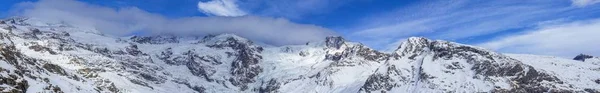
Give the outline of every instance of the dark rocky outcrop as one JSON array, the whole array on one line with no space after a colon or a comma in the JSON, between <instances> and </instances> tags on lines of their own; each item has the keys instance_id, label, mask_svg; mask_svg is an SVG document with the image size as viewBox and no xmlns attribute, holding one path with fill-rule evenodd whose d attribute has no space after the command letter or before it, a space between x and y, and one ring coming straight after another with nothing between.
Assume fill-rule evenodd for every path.
<instances>
[{"instance_id":1,"label":"dark rocky outcrop","mask_svg":"<svg viewBox=\"0 0 600 93\"><path fill-rule=\"evenodd\" d=\"M278 93L278 91L277 91L280 87L281 83L277 82L278 81L274 79L270 79L269 81L265 83L264 82L260 85L262 86L259 90L258 92L261 93Z\"/></svg>"},{"instance_id":2,"label":"dark rocky outcrop","mask_svg":"<svg viewBox=\"0 0 600 93\"><path fill-rule=\"evenodd\" d=\"M67 72L59 66L54 64L52 64L46 63L48 64L44 64L42 67L48 71L54 73L65 76L67 75Z\"/></svg>"},{"instance_id":3,"label":"dark rocky outcrop","mask_svg":"<svg viewBox=\"0 0 600 93\"><path fill-rule=\"evenodd\" d=\"M29 49L31 49L35 51L42 52L49 52L47 53L55 55L58 53L56 52L51 49L47 47L35 44L36 45L29 46Z\"/></svg>"},{"instance_id":4,"label":"dark rocky outcrop","mask_svg":"<svg viewBox=\"0 0 600 93\"><path fill-rule=\"evenodd\" d=\"M325 43L327 47L331 48L340 49L340 48L345 42L345 40L340 36L329 36L331 37L326 37L326 39Z\"/></svg>"},{"instance_id":5,"label":"dark rocky outcrop","mask_svg":"<svg viewBox=\"0 0 600 93\"><path fill-rule=\"evenodd\" d=\"M157 36L134 36L130 38L131 41L136 42L142 44L158 44L173 43L177 43L179 42L179 38L175 36L171 35L159 35Z\"/></svg>"},{"instance_id":6,"label":"dark rocky outcrop","mask_svg":"<svg viewBox=\"0 0 600 93\"><path fill-rule=\"evenodd\" d=\"M577 55L577 56L573 58L573 60L584 61L589 58L593 58L593 56L588 55L584 54L581 54Z\"/></svg>"},{"instance_id":7,"label":"dark rocky outcrop","mask_svg":"<svg viewBox=\"0 0 600 93\"><path fill-rule=\"evenodd\" d=\"M366 80L364 85L360 88L360 91L368 92L380 90L384 90L388 91L392 89L392 88L398 86L393 82L395 81L388 76L389 75L379 74L376 74L372 75Z\"/></svg>"},{"instance_id":8,"label":"dark rocky outcrop","mask_svg":"<svg viewBox=\"0 0 600 93\"><path fill-rule=\"evenodd\" d=\"M228 54L232 57L235 57L231 65L232 68L230 70L233 77L230 77L228 80L234 85L238 87L242 90L248 89L247 84L255 82L255 77L264 70L258 65L258 64L262 57L260 54L263 50L263 48L259 46L254 45L251 41L246 40L234 35L225 34L217 36L207 37L202 40L202 42L207 43L207 47L216 48L218 49L229 48L235 51Z\"/></svg>"},{"instance_id":9,"label":"dark rocky outcrop","mask_svg":"<svg viewBox=\"0 0 600 93\"><path fill-rule=\"evenodd\" d=\"M129 54L135 56L144 55L148 55L146 54L145 54L138 49L137 45L134 44L130 45L131 46L125 48L125 51Z\"/></svg>"},{"instance_id":10,"label":"dark rocky outcrop","mask_svg":"<svg viewBox=\"0 0 600 93\"><path fill-rule=\"evenodd\" d=\"M29 86L28 81L21 78L23 78L22 76L18 76L14 74L11 74L5 77L3 76L0 76L0 85L8 85L9 87L4 86L0 86L0 91L4 91L10 93L26 93ZM10 87L14 88L12 89L8 88Z\"/></svg>"}]
</instances>

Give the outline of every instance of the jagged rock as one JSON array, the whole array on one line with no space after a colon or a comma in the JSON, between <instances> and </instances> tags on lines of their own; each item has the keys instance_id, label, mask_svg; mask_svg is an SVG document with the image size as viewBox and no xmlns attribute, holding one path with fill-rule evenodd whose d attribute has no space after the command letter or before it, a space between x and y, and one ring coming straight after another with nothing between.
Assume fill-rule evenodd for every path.
<instances>
[{"instance_id":1,"label":"jagged rock","mask_svg":"<svg viewBox=\"0 0 600 93\"><path fill-rule=\"evenodd\" d=\"M573 60L584 61L589 58L593 58L593 56L588 55L584 54L581 54L577 55L577 56L573 58Z\"/></svg>"},{"instance_id":2,"label":"jagged rock","mask_svg":"<svg viewBox=\"0 0 600 93\"><path fill-rule=\"evenodd\" d=\"M11 74L7 76L0 76L0 85L8 85L8 87L6 86L0 86L0 91L15 93L23 93L27 92L27 88L29 87L27 80L21 79L23 78L16 75L12 74Z\"/></svg>"},{"instance_id":3,"label":"jagged rock","mask_svg":"<svg viewBox=\"0 0 600 93\"><path fill-rule=\"evenodd\" d=\"M365 83L360 89L360 91L371 92L369 91L374 91L378 90L387 91L391 90L393 87L398 86L391 82L394 82L394 80L390 79L390 77L386 75L380 74L374 74L369 77Z\"/></svg>"},{"instance_id":4,"label":"jagged rock","mask_svg":"<svg viewBox=\"0 0 600 93\"><path fill-rule=\"evenodd\" d=\"M47 52L51 54L55 55L58 53L56 52L51 49L50 48L39 45L36 44L36 45L29 46L29 49L33 49L35 51L43 52Z\"/></svg>"},{"instance_id":5,"label":"jagged rock","mask_svg":"<svg viewBox=\"0 0 600 93\"><path fill-rule=\"evenodd\" d=\"M42 67L48 71L54 73L62 75L67 75L67 72L59 66L54 64L44 64Z\"/></svg>"},{"instance_id":6,"label":"jagged rock","mask_svg":"<svg viewBox=\"0 0 600 93\"><path fill-rule=\"evenodd\" d=\"M345 42L345 40L340 36L329 36L331 37L326 37L326 39L325 43L327 47L331 48L340 49L340 48Z\"/></svg>"},{"instance_id":7,"label":"jagged rock","mask_svg":"<svg viewBox=\"0 0 600 93\"><path fill-rule=\"evenodd\" d=\"M310 54L307 52L302 51L302 52L299 53L299 55L304 57Z\"/></svg>"},{"instance_id":8,"label":"jagged rock","mask_svg":"<svg viewBox=\"0 0 600 93\"><path fill-rule=\"evenodd\" d=\"M177 43L179 42L179 38L175 36L171 35L159 35L157 36L134 36L130 38L131 41L136 42L142 44L158 44L173 43Z\"/></svg>"},{"instance_id":9,"label":"jagged rock","mask_svg":"<svg viewBox=\"0 0 600 93\"><path fill-rule=\"evenodd\" d=\"M258 92L261 93L277 93L278 88L279 89L281 84L274 79L269 80L266 84L264 83L261 84L262 87L260 88Z\"/></svg>"},{"instance_id":10,"label":"jagged rock","mask_svg":"<svg viewBox=\"0 0 600 93\"><path fill-rule=\"evenodd\" d=\"M132 45L126 48L127 53L134 56L143 55L147 55L143 53L138 49L137 45L133 44Z\"/></svg>"},{"instance_id":11,"label":"jagged rock","mask_svg":"<svg viewBox=\"0 0 600 93\"><path fill-rule=\"evenodd\" d=\"M235 36L229 34L225 34L210 38L206 38L202 42L206 42L208 47L217 48L229 48L235 51L233 54L235 57L231 65L231 73L234 77L229 78L228 81L232 82L233 85L240 87L241 90L245 90L249 88L246 84L255 82L254 78L259 75L263 70L258 64L262 58L259 54L263 51L263 48L252 44L253 43L245 39L241 39L241 37Z\"/></svg>"}]
</instances>

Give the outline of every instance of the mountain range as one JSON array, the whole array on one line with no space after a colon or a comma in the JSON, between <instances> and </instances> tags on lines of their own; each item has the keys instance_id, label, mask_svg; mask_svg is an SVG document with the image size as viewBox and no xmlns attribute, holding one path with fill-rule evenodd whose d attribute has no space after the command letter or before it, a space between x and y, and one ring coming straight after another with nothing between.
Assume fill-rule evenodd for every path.
<instances>
[{"instance_id":1,"label":"mountain range","mask_svg":"<svg viewBox=\"0 0 600 93\"><path fill-rule=\"evenodd\" d=\"M169 93L308 93L390 93L489 92L512 93L574 92L600 93L600 58L581 54L572 60L559 57L524 54L511 54L501 53L474 46L440 40L434 40L421 37L412 37L403 42L392 52L382 52L368 47L358 42L351 42L339 36L326 37L322 41L296 45L272 46L256 43L250 40L233 34L223 34L198 37L167 35L116 37L103 34L95 29L88 29L64 23L54 23L41 21L34 18L15 17L0 21L0 92L25 93L52 92L57 93Z\"/></svg>"}]
</instances>

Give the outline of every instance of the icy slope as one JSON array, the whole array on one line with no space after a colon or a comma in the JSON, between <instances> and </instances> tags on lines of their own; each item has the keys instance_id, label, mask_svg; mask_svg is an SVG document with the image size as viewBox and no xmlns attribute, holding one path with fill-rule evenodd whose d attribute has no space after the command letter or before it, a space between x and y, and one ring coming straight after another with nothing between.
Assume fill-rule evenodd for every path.
<instances>
[{"instance_id":1,"label":"icy slope","mask_svg":"<svg viewBox=\"0 0 600 93\"><path fill-rule=\"evenodd\" d=\"M185 37L169 35L117 37L102 34L93 29L76 27L65 23L50 23L39 21L34 18L11 18L0 22L0 55L0 92L25 92L29 93L46 92L87 93L92 92L163 93L173 92L182 93L236 93L273 92L292 93L334 93L379 92L514 92L598 92L600 88L599 66L583 62L575 62L558 58L528 55L506 55L476 47L444 41L416 37L408 39L393 53L382 53L355 42L350 42L340 37L328 37L319 42L311 42L304 45L271 46L258 44L242 37L231 34L211 35L203 37ZM569 73L555 68L563 68L574 73Z\"/></svg>"},{"instance_id":2,"label":"icy slope","mask_svg":"<svg viewBox=\"0 0 600 93\"><path fill-rule=\"evenodd\" d=\"M535 68L542 70L556 76L565 83L568 84L574 88L581 89L588 91L592 91L593 89L597 90L600 83L600 74L597 73L600 72L600 66L578 61L556 57L548 56L543 56L523 54L506 54L509 56L522 61L525 64L530 65Z\"/></svg>"}]
</instances>

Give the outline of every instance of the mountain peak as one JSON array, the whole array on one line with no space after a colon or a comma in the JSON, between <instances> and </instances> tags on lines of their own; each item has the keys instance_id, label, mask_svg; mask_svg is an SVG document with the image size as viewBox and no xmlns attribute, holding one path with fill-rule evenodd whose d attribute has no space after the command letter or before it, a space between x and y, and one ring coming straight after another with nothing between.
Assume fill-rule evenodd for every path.
<instances>
[{"instance_id":1,"label":"mountain peak","mask_svg":"<svg viewBox=\"0 0 600 93\"><path fill-rule=\"evenodd\" d=\"M402 55L406 55L408 53L420 53L426 50L431 44L431 40L428 39L423 37L410 37L399 45L399 46L396 50L396 54Z\"/></svg>"},{"instance_id":2,"label":"mountain peak","mask_svg":"<svg viewBox=\"0 0 600 93\"><path fill-rule=\"evenodd\" d=\"M428 38L422 37L410 37L406 40L409 41L417 41L430 40Z\"/></svg>"},{"instance_id":3,"label":"mountain peak","mask_svg":"<svg viewBox=\"0 0 600 93\"><path fill-rule=\"evenodd\" d=\"M25 17L12 17L8 18L1 21L4 21L8 23L15 24L19 22L23 22L30 19L31 18Z\"/></svg>"},{"instance_id":4,"label":"mountain peak","mask_svg":"<svg viewBox=\"0 0 600 93\"><path fill-rule=\"evenodd\" d=\"M328 36L327 38L326 36L326 40L325 43L326 47L338 49L345 43L345 39L340 36Z\"/></svg>"},{"instance_id":5,"label":"mountain peak","mask_svg":"<svg viewBox=\"0 0 600 93\"><path fill-rule=\"evenodd\" d=\"M584 54L581 54L577 55L577 56L573 58L573 60L584 61L589 58L593 58L593 56Z\"/></svg>"},{"instance_id":6,"label":"mountain peak","mask_svg":"<svg viewBox=\"0 0 600 93\"><path fill-rule=\"evenodd\" d=\"M201 40L197 43L202 43L207 45L209 47L220 48L229 47L237 49L247 49L251 48L256 50L260 52L261 50L262 52L262 47L259 45L253 44L255 43L245 38L232 34L220 34L218 35L208 35L206 36Z\"/></svg>"},{"instance_id":7,"label":"mountain peak","mask_svg":"<svg viewBox=\"0 0 600 93\"><path fill-rule=\"evenodd\" d=\"M226 42L230 41L241 42L245 43L252 44L252 41L251 41L247 39L234 34L233 34L225 33L227 34L210 35L205 36L200 42L201 43L207 43L209 44L221 42Z\"/></svg>"},{"instance_id":8,"label":"mountain peak","mask_svg":"<svg viewBox=\"0 0 600 93\"><path fill-rule=\"evenodd\" d=\"M416 55L427 52L438 52L442 54L436 54L439 55L450 55L454 54L451 52L471 52L483 55L500 55L497 53L495 53L486 49L474 46L466 45L447 41L439 40L433 40L422 37L410 37L398 47L395 53L400 56L412 55Z\"/></svg>"},{"instance_id":9,"label":"mountain peak","mask_svg":"<svg viewBox=\"0 0 600 93\"><path fill-rule=\"evenodd\" d=\"M211 35L206 36L205 38L218 39L223 39L232 38L238 40L244 40L248 41L247 39L234 34L226 33L225 34Z\"/></svg>"}]
</instances>

